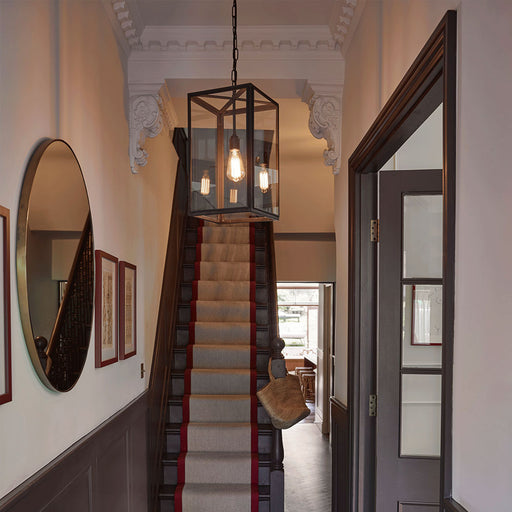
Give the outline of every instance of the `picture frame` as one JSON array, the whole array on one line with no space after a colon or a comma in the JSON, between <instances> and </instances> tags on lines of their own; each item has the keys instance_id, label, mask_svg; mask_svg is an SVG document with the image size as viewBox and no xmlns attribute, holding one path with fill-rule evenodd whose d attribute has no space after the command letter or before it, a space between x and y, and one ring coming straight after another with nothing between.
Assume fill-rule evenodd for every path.
<instances>
[{"instance_id":1,"label":"picture frame","mask_svg":"<svg viewBox=\"0 0 512 512\"><path fill-rule=\"evenodd\" d=\"M411 345L418 346L437 346L442 345L442 284L416 284L412 286L412 304L411 327Z\"/></svg>"},{"instance_id":2,"label":"picture frame","mask_svg":"<svg viewBox=\"0 0 512 512\"><path fill-rule=\"evenodd\" d=\"M12 401L12 377L11 354L11 316L10 293L10 212L7 208L0 206L0 313L0 405Z\"/></svg>"},{"instance_id":3,"label":"picture frame","mask_svg":"<svg viewBox=\"0 0 512 512\"><path fill-rule=\"evenodd\" d=\"M119 359L124 360L135 355L137 350L137 319L136 315L137 311L136 303L137 299L137 291L136 266L125 261L119 262Z\"/></svg>"},{"instance_id":4,"label":"picture frame","mask_svg":"<svg viewBox=\"0 0 512 512\"><path fill-rule=\"evenodd\" d=\"M96 270L95 275L95 367L100 368L114 363L118 361L118 310L119 306L118 289L119 282L118 267L118 258L101 250L95 250L95 257Z\"/></svg>"}]
</instances>

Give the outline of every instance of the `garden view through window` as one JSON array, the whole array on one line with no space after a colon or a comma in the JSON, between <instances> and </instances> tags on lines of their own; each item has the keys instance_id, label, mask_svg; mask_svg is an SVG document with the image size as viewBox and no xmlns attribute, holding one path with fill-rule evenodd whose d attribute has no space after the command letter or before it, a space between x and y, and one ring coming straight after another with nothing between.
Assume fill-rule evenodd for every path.
<instances>
[{"instance_id":1,"label":"garden view through window","mask_svg":"<svg viewBox=\"0 0 512 512\"><path fill-rule=\"evenodd\" d=\"M277 283L279 326L280 337L285 341L284 356L289 359L298 359L307 356L316 358L318 343L318 323L319 289L319 283Z\"/></svg>"}]
</instances>

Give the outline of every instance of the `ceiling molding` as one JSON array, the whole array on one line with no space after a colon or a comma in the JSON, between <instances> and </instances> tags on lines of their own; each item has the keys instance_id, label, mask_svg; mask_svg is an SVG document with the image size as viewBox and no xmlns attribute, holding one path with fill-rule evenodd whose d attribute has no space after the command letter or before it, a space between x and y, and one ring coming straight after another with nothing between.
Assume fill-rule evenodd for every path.
<instances>
[{"instance_id":1,"label":"ceiling molding","mask_svg":"<svg viewBox=\"0 0 512 512\"><path fill-rule=\"evenodd\" d=\"M129 55L132 49L140 48L142 45L140 36L143 28L142 21L136 5L133 0L103 0L103 3L117 40L127 56Z\"/></svg>"},{"instance_id":2,"label":"ceiling molding","mask_svg":"<svg viewBox=\"0 0 512 512\"><path fill-rule=\"evenodd\" d=\"M341 54L345 57L366 5L367 0L338 0L334 6L329 27L334 39L338 44L341 49Z\"/></svg>"},{"instance_id":3,"label":"ceiling molding","mask_svg":"<svg viewBox=\"0 0 512 512\"><path fill-rule=\"evenodd\" d=\"M272 50L287 50L306 51L317 50L338 52L339 48L327 26L271 25L273 26L251 26L239 27L238 36L239 47L241 51ZM156 51L160 50L183 51L232 51L232 34L230 26L146 26L141 38L143 50Z\"/></svg>"}]
</instances>

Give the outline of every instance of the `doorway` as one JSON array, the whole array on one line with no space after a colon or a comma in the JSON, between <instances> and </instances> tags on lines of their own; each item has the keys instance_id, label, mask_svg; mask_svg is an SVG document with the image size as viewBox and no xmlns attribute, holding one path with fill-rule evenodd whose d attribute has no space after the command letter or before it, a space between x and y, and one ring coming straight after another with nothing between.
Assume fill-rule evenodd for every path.
<instances>
[{"instance_id":1,"label":"doorway","mask_svg":"<svg viewBox=\"0 0 512 512\"><path fill-rule=\"evenodd\" d=\"M308 377L301 378L307 403L312 412L307 421L316 423L322 434L328 435L330 431L329 399L333 383L333 360L332 356L333 340L333 307L334 283L288 282L277 283L279 329L280 337L284 340L285 344L283 351L288 371L294 373L307 373Z\"/></svg>"},{"instance_id":2,"label":"doorway","mask_svg":"<svg viewBox=\"0 0 512 512\"><path fill-rule=\"evenodd\" d=\"M441 509L445 498L451 496L451 404L452 398L455 213L455 169L456 13L449 10L378 117L349 160L349 304L348 327L349 352L348 385L348 410L337 428L338 446L333 445L333 453L340 453L340 460L332 462L339 473L347 475L346 484L336 495L333 510L357 512L428 512ZM436 196L441 202L441 271L433 277L418 275L413 278L403 274L404 196ZM442 167L427 185L418 183L418 173L409 175L412 183L393 183L383 197L379 185L386 189L388 179L379 172L399 149L439 107L442 113ZM441 293L440 316L441 345L430 344L431 352L427 366L410 365L406 362L416 342L423 350L433 337L425 312L435 293ZM431 410L427 422L437 423L438 439L422 439L418 436L408 436L408 425L421 425L426 408ZM384 227L379 224L379 208L389 201L398 216ZM412 490L415 485L421 486L422 479L431 483L425 496ZM389 254L379 248L381 234L392 241ZM432 402L420 413L410 412L421 402ZM394 174L399 182L407 175L401 171ZM413 310L419 327L412 324ZM387 261L390 269L382 267L382 260ZM416 475L419 482L407 481ZM441 365L433 357L440 357Z\"/></svg>"}]
</instances>

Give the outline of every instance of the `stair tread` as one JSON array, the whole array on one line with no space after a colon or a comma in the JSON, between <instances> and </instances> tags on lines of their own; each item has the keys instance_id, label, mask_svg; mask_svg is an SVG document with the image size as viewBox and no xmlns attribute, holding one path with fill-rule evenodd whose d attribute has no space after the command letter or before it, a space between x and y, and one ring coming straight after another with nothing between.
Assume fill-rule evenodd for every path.
<instances>
[{"instance_id":1,"label":"stair tread","mask_svg":"<svg viewBox=\"0 0 512 512\"><path fill-rule=\"evenodd\" d=\"M195 394L190 396L199 397L207 399L228 399L229 397L236 396L242 399L250 399L251 395L250 394L230 395L205 395ZM183 395L170 395L168 398L168 405L177 405L181 406L183 402ZM258 400L257 406L262 408L262 405Z\"/></svg>"},{"instance_id":2,"label":"stair tread","mask_svg":"<svg viewBox=\"0 0 512 512\"><path fill-rule=\"evenodd\" d=\"M236 458L233 456L240 455L246 456L248 455L252 455L248 452L187 452L187 456L190 454L195 457L199 454L205 454L212 457L221 455L222 456L226 456L226 458ZM167 465L173 465L177 464L180 453L175 452L173 453L165 452L162 456L162 464ZM259 465L268 465L271 461L271 455L267 453L258 453Z\"/></svg>"},{"instance_id":3,"label":"stair tread","mask_svg":"<svg viewBox=\"0 0 512 512\"><path fill-rule=\"evenodd\" d=\"M175 491L177 486L168 484L162 484L159 488L159 496L162 497L174 498ZM270 496L270 486L264 485L258 485L259 493L260 498ZM251 484L210 484L217 486L215 487L227 488L227 486L245 486ZM187 484L192 486L201 485L209 485L207 484Z\"/></svg>"},{"instance_id":4,"label":"stair tread","mask_svg":"<svg viewBox=\"0 0 512 512\"><path fill-rule=\"evenodd\" d=\"M189 425L214 425L224 427L228 427L233 425L237 426L242 425L251 425L251 423L208 423L194 422L190 422ZM179 432L181 429L182 423L167 423L165 429L166 433ZM272 428L271 424L267 424L259 423L258 426L258 431L262 433L268 434L272 432Z\"/></svg>"}]
</instances>

